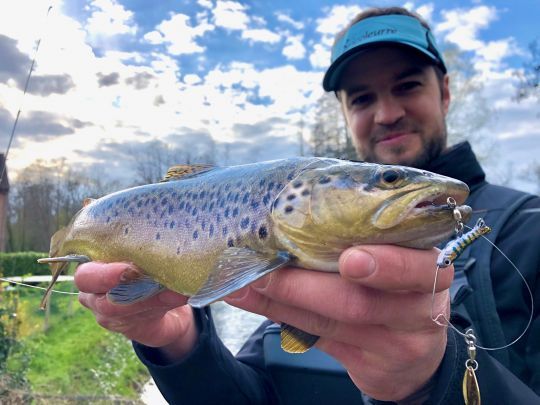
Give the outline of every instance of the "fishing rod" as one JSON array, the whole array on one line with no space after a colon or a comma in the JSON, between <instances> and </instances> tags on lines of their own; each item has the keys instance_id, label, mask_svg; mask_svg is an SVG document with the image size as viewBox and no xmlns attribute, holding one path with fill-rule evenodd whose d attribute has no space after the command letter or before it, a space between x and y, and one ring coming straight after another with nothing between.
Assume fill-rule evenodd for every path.
<instances>
[{"instance_id":1,"label":"fishing rod","mask_svg":"<svg viewBox=\"0 0 540 405\"><path fill-rule=\"evenodd\" d=\"M23 94L20 103L11 131L8 143L4 157L4 162L0 176L0 183L3 178L6 171L7 161L8 154L10 150L12 144L22 108L22 101L24 100L29 84L32 73L34 69L36 59L40 45L43 36L43 32L39 38L36 45L34 52L33 58L31 64L30 69L26 78ZM48 8L45 18L45 22L49 15L50 11L53 7L51 4Z\"/></svg>"}]
</instances>

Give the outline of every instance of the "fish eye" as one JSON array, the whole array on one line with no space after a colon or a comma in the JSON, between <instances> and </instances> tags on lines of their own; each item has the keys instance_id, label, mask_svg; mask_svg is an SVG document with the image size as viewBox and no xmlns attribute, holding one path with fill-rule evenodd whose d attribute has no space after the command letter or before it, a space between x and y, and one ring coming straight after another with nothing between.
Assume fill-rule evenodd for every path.
<instances>
[{"instance_id":1,"label":"fish eye","mask_svg":"<svg viewBox=\"0 0 540 405\"><path fill-rule=\"evenodd\" d=\"M393 185L398 182L401 178L401 174L398 170L394 169L385 169L381 174L381 178L382 182L386 185Z\"/></svg>"}]
</instances>

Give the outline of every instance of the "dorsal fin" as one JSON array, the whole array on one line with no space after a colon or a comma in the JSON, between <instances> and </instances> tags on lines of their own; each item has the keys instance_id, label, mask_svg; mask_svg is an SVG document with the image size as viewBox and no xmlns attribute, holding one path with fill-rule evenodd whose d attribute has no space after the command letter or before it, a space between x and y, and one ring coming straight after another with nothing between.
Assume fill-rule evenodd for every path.
<instances>
[{"instance_id":1,"label":"dorsal fin","mask_svg":"<svg viewBox=\"0 0 540 405\"><path fill-rule=\"evenodd\" d=\"M215 167L209 164L193 164L189 165L188 164L184 165L176 165L169 168L165 176L160 182L174 181L190 177L211 170Z\"/></svg>"},{"instance_id":2,"label":"dorsal fin","mask_svg":"<svg viewBox=\"0 0 540 405\"><path fill-rule=\"evenodd\" d=\"M83 201L83 207L85 207L94 201L96 200L93 198L85 198Z\"/></svg>"}]
</instances>

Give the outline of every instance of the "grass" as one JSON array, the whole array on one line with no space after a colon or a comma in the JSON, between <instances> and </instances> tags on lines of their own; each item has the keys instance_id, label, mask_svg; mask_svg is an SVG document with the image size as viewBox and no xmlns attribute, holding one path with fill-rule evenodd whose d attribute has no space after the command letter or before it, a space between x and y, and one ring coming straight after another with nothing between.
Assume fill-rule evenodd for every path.
<instances>
[{"instance_id":1,"label":"grass","mask_svg":"<svg viewBox=\"0 0 540 405\"><path fill-rule=\"evenodd\" d=\"M149 378L148 372L138 360L133 352L130 342L120 335L111 333L98 326L91 313L80 305L75 296L53 294L52 299L48 330L44 333L45 313L38 308L42 293L20 289L19 302L17 314L20 321L19 330L22 344L15 349L8 364L11 371L23 371L33 394L72 396L114 396L134 399L138 398L141 387Z\"/></svg>"}]
</instances>

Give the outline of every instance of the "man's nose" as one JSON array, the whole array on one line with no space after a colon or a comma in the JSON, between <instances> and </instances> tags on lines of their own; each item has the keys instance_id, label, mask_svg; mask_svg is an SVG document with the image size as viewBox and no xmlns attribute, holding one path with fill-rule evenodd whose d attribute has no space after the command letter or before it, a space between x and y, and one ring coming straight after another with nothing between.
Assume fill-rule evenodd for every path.
<instances>
[{"instance_id":1,"label":"man's nose","mask_svg":"<svg viewBox=\"0 0 540 405\"><path fill-rule=\"evenodd\" d=\"M383 97L378 100L376 107L375 116L375 123L379 125L391 125L395 123L401 119L405 115L405 111L403 107L400 102L393 97Z\"/></svg>"}]
</instances>

